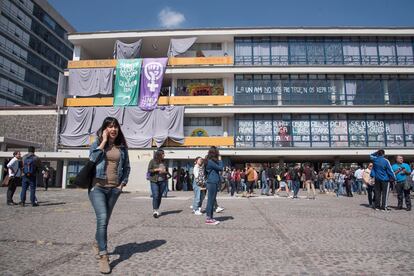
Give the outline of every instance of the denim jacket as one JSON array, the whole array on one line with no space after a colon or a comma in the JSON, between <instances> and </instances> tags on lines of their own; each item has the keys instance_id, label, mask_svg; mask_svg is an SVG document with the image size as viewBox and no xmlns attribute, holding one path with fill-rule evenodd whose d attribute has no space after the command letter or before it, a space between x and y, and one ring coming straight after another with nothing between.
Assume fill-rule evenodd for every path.
<instances>
[{"instance_id":1,"label":"denim jacket","mask_svg":"<svg viewBox=\"0 0 414 276\"><path fill-rule=\"evenodd\" d=\"M105 155L106 154L103 150L99 149L99 141L97 140L90 146L90 155L89 157L91 161L95 162L96 166L96 173L95 177L101 179L107 179L106 172L106 165L107 167ZM125 185L128 183L128 179L130 171L130 165L128 151L125 146L119 146L121 157L118 166L118 183ZM108 147L106 144L105 149Z\"/></svg>"},{"instance_id":2,"label":"denim jacket","mask_svg":"<svg viewBox=\"0 0 414 276\"><path fill-rule=\"evenodd\" d=\"M206 182L208 183L219 184L220 182L220 171L224 170L223 169L223 164L221 160L217 163L211 160L208 160L206 167L207 176L206 177Z\"/></svg>"}]
</instances>

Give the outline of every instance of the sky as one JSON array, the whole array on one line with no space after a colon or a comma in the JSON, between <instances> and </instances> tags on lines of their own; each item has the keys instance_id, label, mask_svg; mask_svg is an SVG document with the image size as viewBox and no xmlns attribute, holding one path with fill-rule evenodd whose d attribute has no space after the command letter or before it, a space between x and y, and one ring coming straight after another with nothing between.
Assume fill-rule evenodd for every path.
<instances>
[{"instance_id":1,"label":"sky","mask_svg":"<svg viewBox=\"0 0 414 276\"><path fill-rule=\"evenodd\" d=\"M50 4L65 17L68 22L79 32L86 32L118 30L169 29L184 28L225 27L259 27L338 26L357 26L382 27L399 26L414 27L414 0L276 0L252 0L248 1L238 0L173 0L169 1L161 0L74 0L49 0Z\"/></svg>"}]
</instances>

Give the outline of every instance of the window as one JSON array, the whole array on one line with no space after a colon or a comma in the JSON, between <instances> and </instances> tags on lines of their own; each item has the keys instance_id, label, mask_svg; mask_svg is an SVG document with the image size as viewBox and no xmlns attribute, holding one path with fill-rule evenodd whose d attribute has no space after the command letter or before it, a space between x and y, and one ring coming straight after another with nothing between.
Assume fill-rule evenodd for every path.
<instances>
[{"instance_id":1,"label":"window","mask_svg":"<svg viewBox=\"0 0 414 276\"><path fill-rule=\"evenodd\" d=\"M255 115L254 125L255 137L254 135L255 141L255 147L264 148L268 148L273 146L273 138L272 127L273 129L272 122L272 116L270 115Z\"/></svg>"},{"instance_id":2,"label":"window","mask_svg":"<svg viewBox=\"0 0 414 276\"><path fill-rule=\"evenodd\" d=\"M250 38L235 38L235 64L238 65L251 65L252 63L252 43Z\"/></svg>"},{"instance_id":3,"label":"window","mask_svg":"<svg viewBox=\"0 0 414 276\"><path fill-rule=\"evenodd\" d=\"M395 42L390 39L386 38L381 38L378 43L379 59L380 66L381 65L395 65L397 61L396 58L396 51Z\"/></svg>"},{"instance_id":4,"label":"window","mask_svg":"<svg viewBox=\"0 0 414 276\"><path fill-rule=\"evenodd\" d=\"M323 39L308 39L307 44L306 42L307 50L307 60L308 64L325 64L325 58L324 43Z\"/></svg>"},{"instance_id":5,"label":"window","mask_svg":"<svg viewBox=\"0 0 414 276\"><path fill-rule=\"evenodd\" d=\"M351 147L365 147L367 146L366 135L367 135L366 124L365 115L360 114L362 115L356 115L350 116L349 120L348 121L348 128L350 144Z\"/></svg>"},{"instance_id":6,"label":"window","mask_svg":"<svg viewBox=\"0 0 414 276\"><path fill-rule=\"evenodd\" d=\"M345 114L331 114L330 117L330 133L331 147L348 147L348 129L347 118Z\"/></svg>"},{"instance_id":7,"label":"window","mask_svg":"<svg viewBox=\"0 0 414 276\"><path fill-rule=\"evenodd\" d=\"M296 115L293 117L292 124L293 147L310 147L310 122L308 116L309 115L304 115L300 114L302 115Z\"/></svg>"},{"instance_id":8,"label":"window","mask_svg":"<svg viewBox=\"0 0 414 276\"><path fill-rule=\"evenodd\" d=\"M306 44L304 40L302 39L291 39L290 42L290 64L307 64L307 55Z\"/></svg>"},{"instance_id":9,"label":"window","mask_svg":"<svg viewBox=\"0 0 414 276\"><path fill-rule=\"evenodd\" d=\"M254 123L253 119L249 119L241 117L243 119L236 120L236 137L235 139L236 147L253 147L254 145Z\"/></svg>"},{"instance_id":10,"label":"window","mask_svg":"<svg viewBox=\"0 0 414 276\"><path fill-rule=\"evenodd\" d=\"M258 65L256 64L263 65L269 65L270 63L270 42L269 38L253 38L253 64Z\"/></svg>"},{"instance_id":11,"label":"window","mask_svg":"<svg viewBox=\"0 0 414 276\"><path fill-rule=\"evenodd\" d=\"M410 39L397 39L396 43L397 63L400 65L410 65L414 64L413 51L413 45Z\"/></svg>"},{"instance_id":12,"label":"window","mask_svg":"<svg viewBox=\"0 0 414 276\"><path fill-rule=\"evenodd\" d=\"M387 147L404 147L404 134L402 116L400 115L388 115L385 120L386 139L387 143Z\"/></svg>"},{"instance_id":13,"label":"window","mask_svg":"<svg viewBox=\"0 0 414 276\"><path fill-rule=\"evenodd\" d=\"M325 48L326 64L332 65L343 64L343 56L341 39L339 38L337 39L327 39L325 43Z\"/></svg>"},{"instance_id":14,"label":"window","mask_svg":"<svg viewBox=\"0 0 414 276\"><path fill-rule=\"evenodd\" d=\"M407 148L408 147L413 147L414 145L414 116L412 115L405 115L404 122L405 140Z\"/></svg>"},{"instance_id":15,"label":"window","mask_svg":"<svg viewBox=\"0 0 414 276\"><path fill-rule=\"evenodd\" d=\"M344 39L343 44L343 56L344 64L347 65L357 65L361 63L360 49L358 40L355 38L347 38L349 39Z\"/></svg>"},{"instance_id":16,"label":"window","mask_svg":"<svg viewBox=\"0 0 414 276\"><path fill-rule=\"evenodd\" d=\"M330 128L329 126L328 115L318 115L312 114L311 117L311 127L312 137L311 135L312 141L312 147L329 147L329 134Z\"/></svg>"},{"instance_id":17,"label":"window","mask_svg":"<svg viewBox=\"0 0 414 276\"><path fill-rule=\"evenodd\" d=\"M271 64L276 65L288 65L289 61L289 57L288 54L289 52L287 38L283 38L273 37L275 38L271 38Z\"/></svg>"},{"instance_id":18,"label":"window","mask_svg":"<svg viewBox=\"0 0 414 276\"><path fill-rule=\"evenodd\" d=\"M361 60L363 65L378 65L379 61L378 58L378 54L377 43L373 40L376 38L366 38L360 42L361 56Z\"/></svg>"},{"instance_id":19,"label":"window","mask_svg":"<svg viewBox=\"0 0 414 276\"><path fill-rule=\"evenodd\" d=\"M224 95L224 88L222 79L177 79L177 88L175 94L178 96L198 96L219 95Z\"/></svg>"},{"instance_id":20,"label":"window","mask_svg":"<svg viewBox=\"0 0 414 276\"><path fill-rule=\"evenodd\" d=\"M377 116L372 115L368 115L367 119L367 123L368 145L371 147L381 147L385 146L385 124L383 118L379 117L378 119L374 118Z\"/></svg>"}]
</instances>

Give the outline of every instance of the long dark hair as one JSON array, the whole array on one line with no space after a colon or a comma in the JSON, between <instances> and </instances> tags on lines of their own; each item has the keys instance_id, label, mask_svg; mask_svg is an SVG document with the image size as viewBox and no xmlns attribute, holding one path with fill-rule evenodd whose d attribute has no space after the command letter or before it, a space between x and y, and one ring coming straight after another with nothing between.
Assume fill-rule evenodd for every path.
<instances>
[{"instance_id":1,"label":"long dark hair","mask_svg":"<svg viewBox=\"0 0 414 276\"><path fill-rule=\"evenodd\" d=\"M164 158L163 157L164 151L160 149L159 149L155 152L154 156L154 160L158 163L162 163L164 162Z\"/></svg>"},{"instance_id":2,"label":"long dark hair","mask_svg":"<svg viewBox=\"0 0 414 276\"><path fill-rule=\"evenodd\" d=\"M220 156L219 150L216 148L218 147L212 146L209 150L206 158L209 160L211 160L217 163L219 159L219 154Z\"/></svg>"},{"instance_id":3,"label":"long dark hair","mask_svg":"<svg viewBox=\"0 0 414 276\"><path fill-rule=\"evenodd\" d=\"M127 147L127 143L125 138L123 134L119 123L117 119L113 117L106 117L103 122L101 127L100 128L96 133L99 140L99 141L103 141L102 140L103 131L108 127L112 125L113 125L118 128L118 135L115 139L114 144L117 146L122 146L120 145Z\"/></svg>"}]
</instances>

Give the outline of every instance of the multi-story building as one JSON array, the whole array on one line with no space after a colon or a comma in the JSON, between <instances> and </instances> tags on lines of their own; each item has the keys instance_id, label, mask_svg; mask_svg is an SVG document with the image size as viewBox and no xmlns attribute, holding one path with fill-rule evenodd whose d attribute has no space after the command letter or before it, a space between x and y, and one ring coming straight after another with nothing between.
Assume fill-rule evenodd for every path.
<instances>
[{"instance_id":1,"label":"multi-story building","mask_svg":"<svg viewBox=\"0 0 414 276\"><path fill-rule=\"evenodd\" d=\"M69 35L69 40L74 46L73 60L69 63L68 68L97 67L114 67L116 63L112 58L115 41L120 40L127 44L143 38L141 57L146 58L167 56L170 38L197 37L196 43L184 54L170 58L163 84L162 94L159 100L159 105L185 105L184 133L186 138L182 146L170 143L164 145L171 166L191 167L195 156L204 156L209 146L214 145L219 147L226 164L241 165L247 162L260 163L275 163L314 162L316 166L326 162L333 164L368 161L370 153L379 148L385 148L388 155L403 154L410 162L414 157L414 28L234 28L73 33ZM146 168L154 149L130 149L132 172L130 189L149 189L145 179ZM63 172L64 185L79 169L78 159L88 157L87 148L61 148L59 152L50 154L51 158L59 158L64 161ZM65 106L112 106L112 96L102 98L66 98Z\"/></svg>"},{"instance_id":2,"label":"multi-story building","mask_svg":"<svg viewBox=\"0 0 414 276\"><path fill-rule=\"evenodd\" d=\"M67 38L67 33L76 31L46 0L1 0L0 29L0 106L27 105L50 105L55 104L59 72L63 73L63 71L67 66L67 61L72 58L73 47Z\"/></svg>"}]
</instances>

